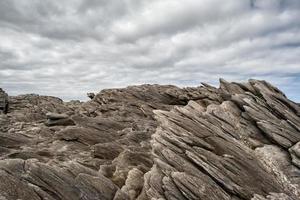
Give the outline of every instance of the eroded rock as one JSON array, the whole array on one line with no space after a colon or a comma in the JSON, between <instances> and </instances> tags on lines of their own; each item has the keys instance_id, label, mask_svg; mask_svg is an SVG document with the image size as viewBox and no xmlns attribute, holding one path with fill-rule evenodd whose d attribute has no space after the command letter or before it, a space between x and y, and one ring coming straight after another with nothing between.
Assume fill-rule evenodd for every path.
<instances>
[{"instance_id":1,"label":"eroded rock","mask_svg":"<svg viewBox=\"0 0 300 200\"><path fill-rule=\"evenodd\" d=\"M8 112L9 103L8 102L8 95L1 87L0 89L0 115L1 113L1 112L5 114Z\"/></svg>"},{"instance_id":2,"label":"eroded rock","mask_svg":"<svg viewBox=\"0 0 300 200\"><path fill-rule=\"evenodd\" d=\"M198 87L180 88L173 86L148 85L132 86L122 89L108 89L91 96L91 100L86 102L75 101L65 102L57 98L32 94L8 97L10 104L9 113L0 116L0 199L47 199L54 200L58 199L71 200L81 199L144 200L186 200L190 199L221 200L295 200L299 199L300 183L300 104L291 101L277 88L264 81L250 80L246 83L231 83L221 79L219 88L204 84Z\"/></svg>"},{"instance_id":3,"label":"eroded rock","mask_svg":"<svg viewBox=\"0 0 300 200\"><path fill-rule=\"evenodd\" d=\"M71 120L67 114L51 113L47 113L46 116L48 120L47 119L46 125L49 126L68 126L75 125L75 123L72 119Z\"/></svg>"}]
</instances>

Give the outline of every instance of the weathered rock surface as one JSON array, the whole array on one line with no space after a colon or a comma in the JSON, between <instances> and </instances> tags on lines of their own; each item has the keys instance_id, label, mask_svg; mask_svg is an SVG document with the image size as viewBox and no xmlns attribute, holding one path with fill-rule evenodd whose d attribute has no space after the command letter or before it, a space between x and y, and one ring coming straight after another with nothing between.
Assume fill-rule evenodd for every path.
<instances>
[{"instance_id":1,"label":"weathered rock surface","mask_svg":"<svg viewBox=\"0 0 300 200\"><path fill-rule=\"evenodd\" d=\"M1 88L0 89L0 112L5 113L9 112L8 111L8 96L6 92Z\"/></svg>"},{"instance_id":2,"label":"weathered rock surface","mask_svg":"<svg viewBox=\"0 0 300 200\"><path fill-rule=\"evenodd\" d=\"M49 126L70 126L75 125L74 121L73 120L69 118L69 116L65 114L53 113L47 113L46 116L48 120L47 119L46 125Z\"/></svg>"},{"instance_id":3,"label":"weathered rock surface","mask_svg":"<svg viewBox=\"0 0 300 200\"><path fill-rule=\"evenodd\" d=\"M189 199L222 200L300 200L300 104L291 101L277 88L264 81L250 80L246 83L230 83L221 79L219 88L207 85L191 88L180 88L173 86L150 85L132 86L122 89L113 89L103 90L86 102L73 101L65 102L57 98L31 94L9 97L9 109L7 114L0 114L0 200L32 199L67 200L86 199L129 200L133 199L144 200L185 200Z\"/></svg>"},{"instance_id":4,"label":"weathered rock surface","mask_svg":"<svg viewBox=\"0 0 300 200\"><path fill-rule=\"evenodd\" d=\"M87 93L87 96L91 99L93 99L95 96L95 94L93 93Z\"/></svg>"}]
</instances>

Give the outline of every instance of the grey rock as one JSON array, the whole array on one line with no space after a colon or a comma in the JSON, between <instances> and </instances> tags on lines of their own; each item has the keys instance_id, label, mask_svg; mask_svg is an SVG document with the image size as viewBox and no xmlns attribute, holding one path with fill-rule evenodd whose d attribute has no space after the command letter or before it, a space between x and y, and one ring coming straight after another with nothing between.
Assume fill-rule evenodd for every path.
<instances>
[{"instance_id":1,"label":"grey rock","mask_svg":"<svg viewBox=\"0 0 300 200\"><path fill-rule=\"evenodd\" d=\"M75 122L70 118L69 117L67 114L51 113L47 113L46 116L48 120L47 119L46 125L49 126L70 126L75 125Z\"/></svg>"},{"instance_id":2,"label":"grey rock","mask_svg":"<svg viewBox=\"0 0 300 200\"><path fill-rule=\"evenodd\" d=\"M47 119L53 120L66 119L69 117L68 115L64 114L54 113L50 113L50 112L46 114Z\"/></svg>"},{"instance_id":3,"label":"grey rock","mask_svg":"<svg viewBox=\"0 0 300 200\"><path fill-rule=\"evenodd\" d=\"M287 195L282 193L270 193L272 194L265 196L267 197L264 197L260 195L254 195L254 197L250 200L294 200Z\"/></svg>"},{"instance_id":4,"label":"grey rock","mask_svg":"<svg viewBox=\"0 0 300 200\"><path fill-rule=\"evenodd\" d=\"M48 119L46 123L44 123L48 126L70 126L75 125L75 123L72 119L68 118L64 119L60 119L54 120Z\"/></svg>"},{"instance_id":5,"label":"grey rock","mask_svg":"<svg viewBox=\"0 0 300 200\"><path fill-rule=\"evenodd\" d=\"M292 157L292 163L298 167L299 167L300 170L300 142L299 142L297 143L289 149L289 151Z\"/></svg>"},{"instance_id":6,"label":"grey rock","mask_svg":"<svg viewBox=\"0 0 300 200\"><path fill-rule=\"evenodd\" d=\"M117 190L117 187L108 179L103 176L94 177L86 174L80 174L75 178L76 183L76 187L79 188L80 192L81 192L80 199L85 200L96 200L98 199L109 200L113 199Z\"/></svg>"},{"instance_id":7,"label":"grey rock","mask_svg":"<svg viewBox=\"0 0 300 200\"><path fill-rule=\"evenodd\" d=\"M0 146L3 147L12 148L16 148L21 146L27 143L30 143L30 140L22 135L14 134L4 133L0 132Z\"/></svg>"},{"instance_id":8,"label":"grey rock","mask_svg":"<svg viewBox=\"0 0 300 200\"><path fill-rule=\"evenodd\" d=\"M108 159L112 160L118 156L124 149L118 143L110 142L108 143L103 143L97 144L92 147L93 156L99 158L104 159Z\"/></svg>"},{"instance_id":9,"label":"grey rock","mask_svg":"<svg viewBox=\"0 0 300 200\"><path fill-rule=\"evenodd\" d=\"M4 170L0 170L0 199L11 200L21 199L25 199L40 200L40 196L35 192L34 187L32 187L24 182L19 180L18 178Z\"/></svg>"},{"instance_id":10,"label":"grey rock","mask_svg":"<svg viewBox=\"0 0 300 200\"><path fill-rule=\"evenodd\" d=\"M87 96L91 99L93 99L95 96L95 94L93 93L87 93Z\"/></svg>"},{"instance_id":11,"label":"grey rock","mask_svg":"<svg viewBox=\"0 0 300 200\"><path fill-rule=\"evenodd\" d=\"M279 89L264 81L250 80L245 83L230 83L220 78L220 88L214 87L204 83L198 87L179 88L171 85L143 85L117 89L106 89L94 95L86 102L75 101L65 102L58 98L33 94L8 97L10 111L5 115L0 115L0 199L50 199L77 200L81 199L144 200L187 200L191 199L222 200L280 200L300 200L300 108L299 104L289 100Z\"/></svg>"},{"instance_id":12,"label":"grey rock","mask_svg":"<svg viewBox=\"0 0 300 200\"><path fill-rule=\"evenodd\" d=\"M8 111L9 104L8 99L8 95L1 87L0 90L0 112L3 112L5 115Z\"/></svg>"}]
</instances>

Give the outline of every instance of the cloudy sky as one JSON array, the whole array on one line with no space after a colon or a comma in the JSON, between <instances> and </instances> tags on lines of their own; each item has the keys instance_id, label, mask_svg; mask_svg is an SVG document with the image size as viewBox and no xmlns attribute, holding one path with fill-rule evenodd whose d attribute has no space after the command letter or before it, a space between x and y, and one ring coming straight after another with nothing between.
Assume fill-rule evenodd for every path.
<instances>
[{"instance_id":1,"label":"cloudy sky","mask_svg":"<svg viewBox=\"0 0 300 200\"><path fill-rule=\"evenodd\" d=\"M53 95L66 99L85 99L86 92L92 91L97 92L104 88L121 87L134 84L150 83L173 84L180 86L195 86L202 82L217 85L219 76L231 81L244 81L250 78L265 79L276 85L294 100L300 102L300 0L134 0L0 0L0 85L12 95L24 93L35 93Z\"/></svg>"}]
</instances>

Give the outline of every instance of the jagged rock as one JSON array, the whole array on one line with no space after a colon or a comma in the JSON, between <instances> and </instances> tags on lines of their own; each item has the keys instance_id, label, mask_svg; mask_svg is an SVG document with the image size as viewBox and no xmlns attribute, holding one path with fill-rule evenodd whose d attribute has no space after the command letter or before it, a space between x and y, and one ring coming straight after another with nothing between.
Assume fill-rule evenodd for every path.
<instances>
[{"instance_id":1,"label":"jagged rock","mask_svg":"<svg viewBox=\"0 0 300 200\"><path fill-rule=\"evenodd\" d=\"M136 198L141 191L143 187L143 181L144 183L143 176L143 172L136 168L134 168L128 172L128 175L125 184L122 188L122 191L124 191L124 193L129 195L129 199L134 200L132 199L136 199Z\"/></svg>"},{"instance_id":2,"label":"jagged rock","mask_svg":"<svg viewBox=\"0 0 300 200\"><path fill-rule=\"evenodd\" d=\"M68 118L64 119L50 120L47 120L46 125L49 126L70 126L75 125L74 121L72 119Z\"/></svg>"},{"instance_id":3,"label":"jagged rock","mask_svg":"<svg viewBox=\"0 0 300 200\"><path fill-rule=\"evenodd\" d=\"M118 144L113 142L108 142L110 143L103 143L94 145L92 149L93 155L95 157L103 159L108 159L112 160L118 156L124 149Z\"/></svg>"},{"instance_id":4,"label":"jagged rock","mask_svg":"<svg viewBox=\"0 0 300 200\"><path fill-rule=\"evenodd\" d=\"M285 194L281 193L271 193L271 194L266 197L266 198L260 195L254 195L254 197L250 200L292 200L292 198L291 198Z\"/></svg>"},{"instance_id":5,"label":"jagged rock","mask_svg":"<svg viewBox=\"0 0 300 200\"><path fill-rule=\"evenodd\" d=\"M70 119L68 115L64 114L52 113L47 113L46 116L48 120L47 119L46 125L49 126L70 126L75 125L75 122L71 119Z\"/></svg>"},{"instance_id":6,"label":"jagged rock","mask_svg":"<svg viewBox=\"0 0 300 200\"><path fill-rule=\"evenodd\" d=\"M0 170L0 199L3 200L8 200L25 199L40 200L40 196L35 192L33 187L28 186L27 184L20 180L12 174L9 173L3 170Z\"/></svg>"},{"instance_id":7,"label":"jagged rock","mask_svg":"<svg viewBox=\"0 0 300 200\"><path fill-rule=\"evenodd\" d=\"M256 156L257 156L264 165L269 173L275 173L278 181L288 190L293 192L296 196L300 196L300 191L299 178L300 168L296 167L295 165L291 164L290 156L288 152L281 148L275 145L265 145L262 147L256 148L255 151Z\"/></svg>"},{"instance_id":8,"label":"jagged rock","mask_svg":"<svg viewBox=\"0 0 300 200\"><path fill-rule=\"evenodd\" d=\"M86 102L75 101L65 102L57 98L32 94L9 97L10 109L8 115L0 115L0 199L50 199L77 200L81 199L144 200L186 200L190 199L223 200L295 200L300 199L300 105L289 100L279 89L264 81L250 80L246 83L230 83L220 78L220 87L217 88L204 83L198 87L179 88L175 86L145 85L116 89L103 90Z\"/></svg>"},{"instance_id":9,"label":"jagged rock","mask_svg":"<svg viewBox=\"0 0 300 200\"><path fill-rule=\"evenodd\" d=\"M84 144L89 145L93 145L99 143L103 143L112 141L113 139L112 135L110 133L103 131L99 131L95 129L90 128L76 127L71 126L57 132L56 135L57 138L62 140L69 141L77 141Z\"/></svg>"},{"instance_id":10,"label":"jagged rock","mask_svg":"<svg viewBox=\"0 0 300 200\"><path fill-rule=\"evenodd\" d=\"M76 183L76 187L78 187L81 193L80 198L85 200L96 199L110 200L114 198L117 188L111 181L103 176L99 175L99 177L95 177L85 174L80 174L75 178Z\"/></svg>"},{"instance_id":11,"label":"jagged rock","mask_svg":"<svg viewBox=\"0 0 300 200\"><path fill-rule=\"evenodd\" d=\"M292 161L294 165L298 166L300 169L300 142L297 143L292 147L289 149L289 151L292 157Z\"/></svg>"},{"instance_id":12,"label":"jagged rock","mask_svg":"<svg viewBox=\"0 0 300 200\"><path fill-rule=\"evenodd\" d=\"M46 115L47 119L54 120L65 119L69 117L69 116L65 114L51 113L47 113Z\"/></svg>"},{"instance_id":13,"label":"jagged rock","mask_svg":"<svg viewBox=\"0 0 300 200\"><path fill-rule=\"evenodd\" d=\"M25 144L26 143L30 143L30 140L27 138L21 135L15 134L4 133L0 132L0 146L3 147L12 148L16 148L21 146Z\"/></svg>"},{"instance_id":14,"label":"jagged rock","mask_svg":"<svg viewBox=\"0 0 300 200\"><path fill-rule=\"evenodd\" d=\"M1 88L0 89L0 112L3 112L5 115L8 111L9 104L8 101L8 96L6 92Z\"/></svg>"},{"instance_id":15,"label":"jagged rock","mask_svg":"<svg viewBox=\"0 0 300 200\"><path fill-rule=\"evenodd\" d=\"M223 92L228 94L221 104L217 103L208 105L191 103L184 107L175 108L169 112L162 111L156 112L157 118L161 123L160 127L152 137L152 145L156 164L162 173L158 174L154 170L147 173L144 190L149 199L156 199L160 198L171 199L180 193L184 196L177 199L227 199L232 198L251 199L256 193L265 196L274 191L287 194L291 199L299 197L299 173L291 173L297 168L288 169L283 165L272 166L271 162L261 164L260 157L256 157L252 149L266 145L274 142L284 148L292 146L299 138L299 131L289 124L298 124L299 117L294 113L298 109L295 104L287 100L288 106L281 103L277 106L272 98L279 96L285 98L282 92L267 83L251 80L250 83L256 93L251 93L247 88L221 80L220 97L224 98ZM222 196L205 196L207 191L198 189L201 186L208 189L210 180L217 185L211 187L215 189L219 188L224 191L218 194ZM175 185L177 190L168 191L165 185ZM232 95L235 95L234 103L238 103L239 108L229 102ZM193 176L193 181L184 181L187 176ZM268 159L272 159L277 154L267 154ZM146 180L158 180L158 182L152 183ZM241 129L244 125L248 126L245 133L245 127ZM173 175L178 173L180 179ZM254 139L259 142L250 143ZM284 155L280 154L281 158L285 159ZM216 191L211 193L217 195ZM194 184L197 189L193 189ZM289 150L294 153L293 149ZM291 162L287 160L287 164Z\"/></svg>"},{"instance_id":16,"label":"jagged rock","mask_svg":"<svg viewBox=\"0 0 300 200\"><path fill-rule=\"evenodd\" d=\"M95 94L93 93L87 93L87 96L91 99L93 99L95 96Z\"/></svg>"}]
</instances>

